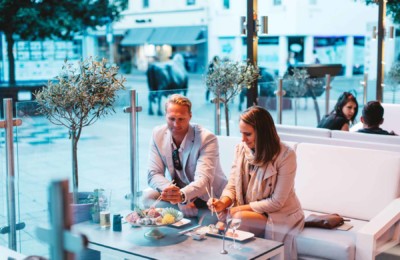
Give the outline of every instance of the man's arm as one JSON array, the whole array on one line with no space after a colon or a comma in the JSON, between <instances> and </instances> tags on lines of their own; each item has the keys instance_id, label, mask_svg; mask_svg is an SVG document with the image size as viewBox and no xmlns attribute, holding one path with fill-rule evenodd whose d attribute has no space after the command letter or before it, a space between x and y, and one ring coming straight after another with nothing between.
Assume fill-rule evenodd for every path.
<instances>
[{"instance_id":1,"label":"man's arm","mask_svg":"<svg viewBox=\"0 0 400 260\"><path fill-rule=\"evenodd\" d=\"M148 177L147 175L148 184L150 187L156 190L161 191L168 187L170 183L165 177L165 168L166 168L163 161L162 160L161 155L157 146L154 139L154 135L153 133L153 137L150 142L149 158L148 167Z\"/></svg>"},{"instance_id":2,"label":"man's arm","mask_svg":"<svg viewBox=\"0 0 400 260\"><path fill-rule=\"evenodd\" d=\"M218 142L216 136L212 134L207 134L201 138L202 143L200 147L199 155L197 161L194 173L186 173L189 174L194 174L194 181L182 189L182 191L185 195L187 201L191 201L193 198L203 196L206 192L206 186L211 193L211 187L214 179L215 171L219 157L219 151Z\"/></svg>"}]
</instances>

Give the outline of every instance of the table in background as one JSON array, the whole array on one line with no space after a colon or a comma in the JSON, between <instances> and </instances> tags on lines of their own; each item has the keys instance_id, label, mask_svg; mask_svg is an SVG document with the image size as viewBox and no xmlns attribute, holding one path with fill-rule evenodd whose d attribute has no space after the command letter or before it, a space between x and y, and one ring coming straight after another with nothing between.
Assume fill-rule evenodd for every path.
<instances>
[{"instance_id":1,"label":"table in background","mask_svg":"<svg viewBox=\"0 0 400 260\"><path fill-rule=\"evenodd\" d=\"M89 248L118 257L130 259L135 258L174 259L201 259L266 259L275 256L282 260L284 259L283 248L283 244L279 242L258 238L253 238L240 244L242 248L241 250L230 249L227 246L231 241L225 241L225 247L228 252L226 255L219 253L222 249L222 238L207 236L205 240L197 241L186 235L177 235L178 232L188 227L182 227L179 229L171 227L164 227L160 228L161 231L167 233L167 237L154 241L147 240L142 236L147 228L143 227L136 228L127 223L123 224L122 232L115 232L110 229L101 229L98 224L87 222L83 222L78 224L73 225L73 231L85 234L89 240ZM175 239L177 241L170 241Z\"/></svg>"}]
</instances>

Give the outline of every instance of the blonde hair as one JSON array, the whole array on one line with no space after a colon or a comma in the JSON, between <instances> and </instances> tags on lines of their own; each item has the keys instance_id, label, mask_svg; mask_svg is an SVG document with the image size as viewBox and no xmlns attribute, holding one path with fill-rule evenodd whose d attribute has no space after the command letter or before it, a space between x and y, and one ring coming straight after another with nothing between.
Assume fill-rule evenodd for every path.
<instances>
[{"instance_id":1,"label":"blonde hair","mask_svg":"<svg viewBox=\"0 0 400 260\"><path fill-rule=\"evenodd\" d=\"M165 113L167 110L168 104L175 104L188 107L189 111L189 113L191 113L191 109L192 105L191 101L186 97L182 95L178 94L174 94L169 96L167 101L165 104Z\"/></svg>"}]
</instances>

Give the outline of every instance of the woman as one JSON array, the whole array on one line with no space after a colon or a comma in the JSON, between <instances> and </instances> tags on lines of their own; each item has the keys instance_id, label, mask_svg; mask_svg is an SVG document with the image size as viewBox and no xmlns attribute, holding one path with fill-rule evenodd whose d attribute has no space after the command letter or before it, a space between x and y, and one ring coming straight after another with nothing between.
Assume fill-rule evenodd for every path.
<instances>
[{"instance_id":1,"label":"woman","mask_svg":"<svg viewBox=\"0 0 400 260\"><path fill-rule=\"evenodd\" d=\"M349 131L349 125L354 122L355 117L357 116L358 110L358 104L356 98L352 94L348 92L344 92L338 99L333 111L328 115L325 116L320 122L317 127L320 128L326 128L332 130L336 130Z\"/></svg>"},{"instance_id":2,"label":"woman","mask_svg":"<svg viewBox=\"0 0 400 260\"><path fill-rule=\"evenodd\" d=\"M273 120L269 112L259 106L254 106L245 111L240 118L239 126L243 141L236 146L235 157L228 183L219 199L210 199L208 203L209 209L218 212L219 220L224 221L228 212L234 218L241 218L242 223L239 229L254 233L256 236L283 242L285 246L285 259L296 259L297 255L294 238L304 227L304 215L299 201L294 191L294 182L296 170L296 159L295 152L288 146L280 142Z\"/></svg>"}]
</instances>

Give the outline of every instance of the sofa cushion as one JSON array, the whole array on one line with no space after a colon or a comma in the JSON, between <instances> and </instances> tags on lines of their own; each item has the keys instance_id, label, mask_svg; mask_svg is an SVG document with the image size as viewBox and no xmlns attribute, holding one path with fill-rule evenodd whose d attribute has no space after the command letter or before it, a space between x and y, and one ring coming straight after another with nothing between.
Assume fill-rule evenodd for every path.
<instances>
[{"instance_id":1,"label":"sofa cushion","mask_svg":"<svg viewBox=\"0 0 400 260\"><path fill-rule=\"evenodd\" d=\"M393 144L400 145L400 136L392 136L373 134L369 134L354 132L341 131L337 130L333 130L332 133L332 139L341 139L352 140L361 141L372 142L389 144ZM400 152L400 146L398 149L399 149Z\"/></svg>"},{"instance_id":2,"label":"sofa cushion","mask_svg":"<svg viewBox=\"0 0 400 260\"><path fill-rule=\"evenodd\" d=\"M400 104L396 104L382 103L382 105L384 109L384 121L382 125L381 124L381 128L390 132L390 131L394 131L396 134L400 135L400 120L398 120L400 112Z\"/></svg>"},{"instance_id":3,"label":"sofa cushion","mask_svg":"<svg viewBox=\"0 0 400 260\"><path fill-rule=\"evenodd\" d=\"M400 182L400 153L357 148L300 143L296 147L297 161L297 171L295 183L296 192L302 205L303 209L320 212L337 213L346 217L364 220L369 220L376 215L392 201L400 196L400 192L398 183Z\"/></svg>"},{"instance_id":4,"label":"sofa cushion","mask_svg":"<svg viewBox=\"0 0 400 260\"><path fill-rule=\"evenodd\" d=\"M278 134L283 133L294 134L307 135L317 137L329 137L331 136L331 132L329 129L325 129L312 127L305 127L299 126L285 125L275 124Z\"/></svg>"},{"instance_id":5,"label":"sofa cushion","mask_svg":"<svg viewBox=\"0 0 400 260\"><path fill-rule=\"evenodd\" d=\"M297 249L299 258L315 258L345 260L349 259L353 260L355 258L356 236L356 232L368 222L366 221L351 219L348 223L354 227L347 231L337 230L330 230L318 228L313 228L307 227L296 237ZM312 213L315 214L323 214L318 212L304 211L306 217Z\"/></svg>"}]
</instances>

